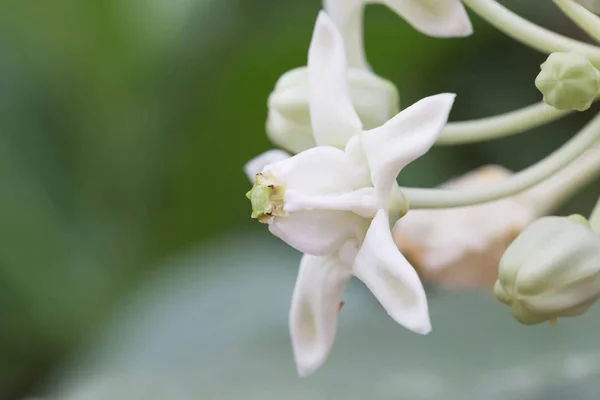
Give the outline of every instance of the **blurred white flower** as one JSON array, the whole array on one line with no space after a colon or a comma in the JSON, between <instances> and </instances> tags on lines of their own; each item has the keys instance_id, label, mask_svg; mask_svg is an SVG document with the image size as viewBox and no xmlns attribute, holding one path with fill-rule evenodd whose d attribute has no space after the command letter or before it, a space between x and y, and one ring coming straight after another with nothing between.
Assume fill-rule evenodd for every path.
<instances>
[{"instance_id":1,"label":"blurred white flower","mask_svg":"<svg viewBox=\"0 0 600 400\"><path fill-rule=\"evenodd\" d=\"M536 218L536 205L532 198L524 195L473 206L434 210L412 210L395 225L393 231L394 239L400 249L416 267L422 279L448 288L457 289L483 285L491 290L497 278L498 263L506 249L523 228ZM499 166L488 165L441 185L447 188L459 188L499 181L510 176L511 172Z\"/></svg>"},{"instance_id":2,"label":"blurred white flower","mask_svg":"<svg viewBox=\"0 0 600 400\"><path fill-rule=\"evenodd\" d=\"M423 280L451 289L462 289L481 286L491 290L497 278L499 261L508 247L524 228L538 218L547 214L588 183L598 172L600 165L600 144L591 148L574 162L555 175L530 189L512 197L496 201L473 206L434 210L412 210L395 224L393 231L394 239L400 249L414 265ZM493 183L512 176L512 172L500 166L488 165L479 168L456 179L450 180L441 186L448 188L460 188Z\"/></svg>"},{"instance_id":3,"label":"blurred white flower","mask_svg":"<svg viewBox=\"0 0 600 400\"><path fill-rule=\"evenodd\" d=\"M352 105L349 93L345 52L341 35L327 14L321 12L317 20L308 57L310 115L316 146L291 158L267 165L262 170L248 171L257 173L255 186L248 194L253 206L253 217L268 224L271 232L305 254L302 260L290 310L290 328L295 358L299 374L305 376L317 369L325 360L334 341L338 309L344 286L352 276L356 276L370 289L393 319L409 329L424 334L431 330L426 296L418 275L393 242L390 225L406 212L406 203L396 184L396 177L402 168L429 150L445 124L454 100L454 94L442 94L424 99L403 111L379 128L364 132L360 120ZM252 159L252 165L263 166L263 158ZM273 153L267 152L264 157L272 157Z\"/></svg>"},{"instance_id":4,"label":"blurred white flower","mask_svg":"<svg viewBox=\"0 0 600 400\"><path fill-rule=\"evenodd\" d=\"M323 7L341 32L349 68L347 71L352 103L365 129L372 129L382 125L399 111L399 94L394 84L380 77L371 71L366 60L363 41L363 12L366 5L372 3L382 3L407 20L413 27L426 34L439 37L467 36L472 33L472 27L462 3L457 0L324 0ZM315 146L309 114L308 97L308 72L306 67L301 67L292 70L281 76L268 100L268 114L266 126L267 136L277 145L295 154Z\"/></svg>"}]
</instances>

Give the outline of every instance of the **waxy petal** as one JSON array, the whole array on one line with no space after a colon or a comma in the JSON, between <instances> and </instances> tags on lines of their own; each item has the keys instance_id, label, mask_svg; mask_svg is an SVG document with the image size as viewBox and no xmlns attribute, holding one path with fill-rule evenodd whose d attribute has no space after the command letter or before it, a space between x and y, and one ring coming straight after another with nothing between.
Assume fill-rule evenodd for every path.
<instances>
[{"instance_id":1,"label":"waxy petal","mask_svg":"<svg viewBox=\"0 0 600 400\"><path fill-rule=\"evenodd\" d=\"M460 0L378 0L382 3L385 4L406 20L411 25L416 29L430 36L439 37L462 37L470 35L473 31L472 26L467 13Z\"/></svg>"},{"instance_id":2,"label":"waxy petal","mask_svg":"<svg viewBox=\"0 0 600 400\"><path fill-rule=\"evenodd\" d=\"M325 145L343 148L351 137L361 132L362 124L352 104L348 82L348 75L344 44L341 34L328 15L321 11L317 19L308 55L309 111L316 143L321 146Z\"/></svg>"},{"instance_id":3,"label":"waxy petal","mask_svg":"<svg viewBox=\"0 0 600 400\"><path fill-rule=\"evenodd\" d=\"M426 294L419 278L415 270L397 248L392 238L389 223L389 217L385 211L380 210L372 222L365 239L355 259L353 270L354 274L364 283L380 302L387 312L396 322L417 333L426 334L430 332L431 328Z\"/></svg>"},{"instance_id":4,"label":"waxy petal","mask_svg":"<svg viewBox=\"0 0 600 400\"><path fill-rule=\"evenodd\" d=\"M387 198L396 181L397 176L404 167L427 152L435 142L446 123L455 98L455 94L440 94L423 99L404 110L382 126L363 133L361 138L371 172L371 178L374 185L383 198Z\"/></svg>"},{"instance_id":5,"label":"waxy petal","mask_svg":"<svg viewBox=\"0 0 600 400\"><path fill-rule=\"evenodd\" d=\"M269 221L269 231L297 250L307 254L316 255L326 255L335 251L348 240L354 240L361 241L368 227L368 220L348 211L332 211L315 210L296 212L284 217L275 217Z\"/></svg>"},{"instance_id":6,"label":"waxy petal","mask_svg":"<svg viewBox=\"0 0 600 400\"><path fill-rule=\"evenodd\" d=\"M339 306L345 285L350 280L352 276L350 267L340 263L336 257L332 256L317 257L304 254L301 264L293 295L289 320L289 325L294 355L298 373L302 377L309 375L321 366L325 361L332 347L335 337Z\"/></svg>"},{"instance_id":7,"label":"waxy petal","mask_svg":"<svg viewBox=\"0 0 600 400\"><path fill-rule=\"evenodd\" d=\"M323 146L312 148L283 161L268 165L263 169L274 176L278 184L283 185L286 190L294 190L306 194L319 194L344 193L370 185L370 178L364 169L360 166L343 151L334 147Z\"/></svg>"},{"instance_id":8,"label":"waxy petal","mask_svg":"<svg viewBox=\"0 0 600 400\"><path fill-rule=\"evenodd\" d=\"M323 8L338 28L343 38L345 46L347 59L349 67L355 67L365 69L369 69L368 63L365 56L363 37L363 19L364 9L367 3L367 0L323 0Z\"/></svg>"},{"instance_id":9,"label":"waxy petal","mask_svg":"<svg viewBox=\"0 0 600 400\"><path fill-rule=\"evenodd\" d=\"M379 202L374 188L370 187L354 190L356 191L341 194L327 195L307 195L303 193L292 190L286 190L284 200L285 204L284 211L291 213L306 210L326 210L349 211L356 213L365 218L373 218L379 209Z\"/></svg>"},{"instance_id":10,"label":"waxy petal","mask_svg":"<svg viewBox=\"0 0 600 400\"><path fill-rule=\"evenodd\" d=\"M248 178L253 185L255 181L255 176L263 170L265 166L274 163L284 160L289 159L291 156L286 152L278 149L274 149L265 152L247 162L244 167L244 170Z\"/></svg>"}]
</instances>

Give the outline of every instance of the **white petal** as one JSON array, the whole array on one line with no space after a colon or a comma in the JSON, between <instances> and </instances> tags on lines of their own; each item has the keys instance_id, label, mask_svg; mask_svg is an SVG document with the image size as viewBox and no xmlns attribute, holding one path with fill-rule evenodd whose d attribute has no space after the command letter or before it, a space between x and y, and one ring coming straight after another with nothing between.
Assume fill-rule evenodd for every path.
<instances>
[{"instance_id":1,"label":"white petal","mask_svg":"<svg viewBox=\"0 0 600 400\"><path fill-rule=\"evenodd\" d=\"M361 241L364 236L368 226L368 220L348 211L329 211L316 210L297 212L284 217L275 217L269 221L269 231L297 250L312 255L325 255L335 251L348 240L356 240Z\"/></svg>"},{"instance_id":2,"label":"white petal","mask_svg":"<svg viewBox=\"0 0 600 400\"><path fill-rule=\"evenodd\" d=\"M312 128L308 119L308 112L307 115L307 124L295 122L285 117L278 111L273 108L269 108L266 126L267 136L274 144L293 153L299 153L315 146Z\"/></svg>"},{"instance_id":3,"label":"white petal","mask_svg":"<svg viewBox=\"0 0 600 400\"><path fill-rule=\"evenodd\" d=\"M315 146L308 106L308 71L306 67L300 67L287 72L280 77L268 100L268 116L266 126L267 136L277 145L295 154Z\"/></svg>"},{"instance_id":4,"label":"white petal","mask_svg":"<svg viewBox=\"0 0 600 400\"><path fill-rule=\"evenodd\" d=\"M344 148L349 138L361 132L362 124L352 105L348 82L348 73L343 39L337 28L326 13L320 12L317 20L308 54L309 109L313 131L317 145L327 145Z\"/></svg>"},{"instance_id":5,"label":"white petal","mask_svg":"<svg viewBox=\"0 0 600 400\"><path fill-rule=\"evenodd\" d=\"M333 256L316 257L305 254L301 261L299 273L294 291L290 313L289 324L294 356L298 372L301 377L309 375L324 363L332 347L335 337L339 306L345 285L351 279L352 275L349 267L342 264Z\"/></svg>"},{"instance_id":6,"label":"white petal","mask_svg":"<svg viewBox=\"0 0 600 400\"><path fill-rule=\"evenodd\" d=\"M379 208L379 202L373 187L366 187L348 193L329 195L309 195L293 190L286 190L284 200L285 205L284 210L289 213L292 213L305 210L327 210L350 211L360 215L360 216L371 219L375 216Z\"/></svg>"},{"instance_id":7,"label":"white petal","mask_svg":"<svg viewBox=\"0 0 600 400\"><path fill-rule=\"evenodd\" d=\"M266 165L288 159L291 157L289 154L281 150L274 149L263 153L247 162L244 167L244 170L249 179L251 183L254 183L256 174L260 173Z\"/></svg>"},{"instance_id":8,"label":"white petal","mask_svg":"<svg viewBox=\"0 0 600 400\"><path fill-rule=\"evenodd\" d=\"M421 282L415 270L400 252L393 242L387 214L381 209L370 226L365 239L356 257L353 269L354 274L367 286L394 320L408 329L421 334L426 334L430 332L431 326L426 295Z\"/></svg>"},{"instance_id":9,"label":"white petal","mask_svg":"<svg viewBox=\"0 0 600 400\"><path fill-rule=\"evenodd\" d=\"M424 98L401 112L381 127L364 132L361 137L367 159L370 167L372 181L375 187L382 196L387 196L392 188L401 169L427 152L435 142L446 122L454 101L455 95L446 93Z\"/></svg>"},{"instance_id":10,"label":"white petal","mask_svg":"<svg viewBox=\"0 0 600 400\"><path fill-rule=\"evenodd\" d=\"M462 37L470 35L473 31L471 23L465 9L460 0L378 0L385 4L401 16L416 29L428 35L436 37Z\"/></svg>"},{"instance_id":11,"label":"white petal","mask_svg":"<svg viewBox=\"0 0 600 400\"><path fill-rule=\"evenodd\" d=\"M370 179L364 170L343 151L334 147L322 146L309 149L290 158L277 163L267 165L264 170L273 174L279 184L284 185L287 190L293 190L307 194L317 194L344 193L369 185Z\"/></svg>"},{"instance_id":12,"label":"white petal","mask_svg":"<svg viewBox=\"0 0 600 400\"><path fill-rule=\"evenodd\" d=\"M369 69L368 64L365 56L363 38L363 20L364 8L367 2L364 0L323 0L323 8L338 28L339 28L345 44L347 60L350 67L356 67L364 69Z\"/></svg>"}]
</instances>

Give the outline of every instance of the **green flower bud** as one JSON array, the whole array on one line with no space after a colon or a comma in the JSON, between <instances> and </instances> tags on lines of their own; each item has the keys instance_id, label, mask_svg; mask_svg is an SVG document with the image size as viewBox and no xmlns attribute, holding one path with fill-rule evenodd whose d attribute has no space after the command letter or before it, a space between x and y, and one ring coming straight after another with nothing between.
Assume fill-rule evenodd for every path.
<instances>
[{"instance_id":1,"label":"green flower bud","mask_svg":"<svg viewBox=\"0 0 600 400\"><path fill-rule=\"evenodd\" d=\"M585 219L579 215L568 217L546 217L539 219L527 227L508 248L501 259L499 267L499 277L494 288L494 294L498 300L510 306L514 317L523 324L536 324L546 321L556 322L556 318L577 316L585 312L600 294L600 237L593 232Z\"/></svg>"},{"instance_id":2,"label":"green flower bud","mask_svg":"<svg viewBox=\"0 0 600 400\"><path fill-rule=\"evenodd\" d=\"M600 88L600 73L590 62L585 55L575 52L567 53L552 53L541 66L541 71L535 81L535 85L542 94L545 103L559 110L572 110L585 111L590 107Z\"/></svg>"},{"instance_id":3,"label":"green flower bud","mask_svg":"<svg viewBox=\"0 0 600 400\"><path fill-rule=\"evenodd\" d=\"M266 173L260 173L256 175L255 184L251 190L245 196L250 199L252 206L252 212L251 217L263 223L267 223L273 216L285 216L286 214L283 208L284 203L283 199L285 190L283 186L276 184L273 178Z\"/></svg>"}]
</instances>

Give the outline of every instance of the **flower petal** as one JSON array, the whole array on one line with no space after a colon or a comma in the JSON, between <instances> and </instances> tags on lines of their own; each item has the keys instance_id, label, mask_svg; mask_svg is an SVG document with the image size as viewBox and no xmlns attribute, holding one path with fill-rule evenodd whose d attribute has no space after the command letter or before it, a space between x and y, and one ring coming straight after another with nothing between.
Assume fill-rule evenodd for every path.
<instances>
[{"instance_id":1,"label":"flower petal","mask_svg":"<svg viewBox=\"0 0 600 400\"><path fill-rule=\"evenodd\" d=\"M382 196L388 196L396 181L397 176L404 167L427 152L435 142L446 122L454 100L455 95L446 93L424 98L401 112L381 127L364 132L361 137L365 152L371 172L371 178L375 187Z\"/></svg>"},{"instance_id":2,"label":"flower petal","mask_svg":"<svg viewBox=\"0 0 600 400\"><path fill-rule=\"evenodd\" d=\"M309 110L313 131L317 145L327 145L344 148L349 138L361 132L362 124L352 104L348 82L348 75L344 44L341 34L328 15L321 11L317 19L308 55Z\"/></svg>"},{"instance_id":3,"label":"flower petal","mask_svg":"<svg viewBox=\"0 0 600 400\"><path fill-rule=\"evenodd\" d=\"M276 149L274 149L265 152L247 162L244 167L244 170L250 181L253 184L255 180L255 176L263 170L266 165L288 159L291 157L289 154L284 151Z\"/></svg>"},{"instance_id":4,"label":"flower petal","mask_svg":"<svg viewBox=\"0 0 600 400\"><path fill-rule=\"evenodd\" d=\"M390 229L388 214L380 210L369 228L365 239L355 259L353 270L354 274L367 286L394 320L405 327L417 333L426 334L430 332L431 328L426 294L419 278L415 270L397 248L393 241Z\"/></svg>"},{"instance_id":5,"label":"flower petal","mask_svg":"<svg viewBox=\"0 0 600 400\"><path fill-rule=\"evenodd\" d=\"M349 66L365 69L369 69L368 63L365 56L363 38L363 19L364 9L367 3L367 0L323 0L323 8L327 14L339 29L345 45L347 61Z\"/></svg>"},{"instance_id":6,"label":"flower petal","mask_svg":"<svg viewBox=\"0 0 600 400\"><path fill-rule=\"evenodd\" d=\"M285 186L285 190L295 190L304 194L319 194L342 193L370 185L370 179L367 172L343 151L334 147L322 146L312 148L283 161L267 165L264 170L274 175L278 183Z\"/></svg>"},{"instance_id":7,"label":"flower petal","mask_svg":"<svg viewBox=\"0 0 600 400\"><path fill-rule=\"evenodd\" d=\"M309 375L324 363L332 347L335 337L339 306L345 285L352 277L350 267L342 264L333 256L316 257L305 254L301 262L292 301L289 320L289 325L294 355L298 373L302 377Z\"/></svg>"},{"instance_id":8,"label":"flower petal","mask_svg":"<svg viewBox=\"0 0 600 400\"><path fill-rule=\"evenodd\" d=\"M348 193L329 195L307 195L301 192L290 190L286 190L284 200L284 211L291 213L308 210L323 210L350 211L366 218L373 218L379 209L379 202L373 187L366 187Z\"/></svg>"},{"instance_id":9,"label":"flower petal","mask_svg":"<svg viewBox=\"0 0 600 400\"><path fill-rule=\"evenodd\" d=\"M315 146L312 128L309 121L305 124L298 123L286 118L278 111L273 108L269 108L266 126L267 137L276 145L293 153L299 153ZM308 112L307 117L308 120Z\"/></svg>"},{"instance_id":10,"label":"flower petal","mask_svg":"<svg viewBox=\"0 0 600 400\"><path fill-rule=\"evenodd\" d=\"M361 241L368 227L368 220L348 211L332 211L315 210L296 212L284 217L275 217L269 221L269 231L297 250L312 255L325 255L335 251L345 242L352 239Z\"/></svg>"},{"instance_id":11,"label":"flower petal","mask_svg":"<svg viewBox=\"0 0 600 400\"><path fill-rule=\"evenodd\" d=\"M416 29L430 36L439 37L462 37L470 35L473 31L472 26L467 13L460 0L378 0L382 3L385 4L405 19L411 25Z\"/></svg>"}]
</instances>

